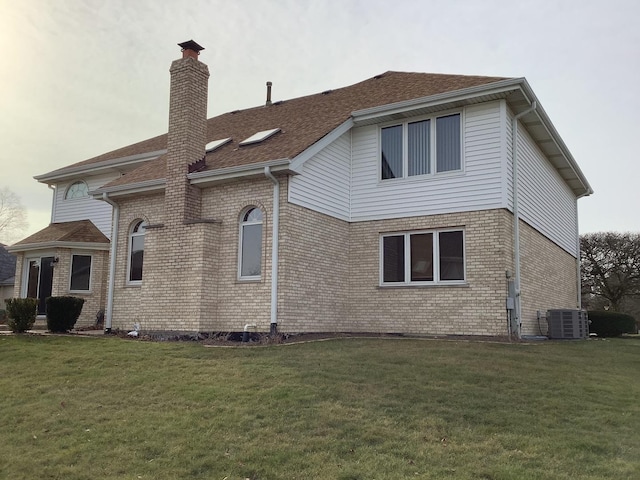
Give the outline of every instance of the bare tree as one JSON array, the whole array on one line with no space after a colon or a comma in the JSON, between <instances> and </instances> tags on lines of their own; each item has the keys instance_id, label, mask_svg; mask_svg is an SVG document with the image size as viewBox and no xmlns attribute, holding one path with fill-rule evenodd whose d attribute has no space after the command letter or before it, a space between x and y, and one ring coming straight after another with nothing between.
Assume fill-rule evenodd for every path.
<instances>
[{"instance_id":1,"label":"bare tree","mask_svg":"<svg viewBox=\"0 0 640 480\"><path fill-rule=\"evenodd\" d=\"M630 306L635 304L640 295L640 233L631 233L601 232L580 236L582 283L582 296L586 304L596 308L609 307L614 311L626 312Z\"/></svg>"},{"instance_id":2,"label":"bare tree","mask_svg":"<svg viewBox=\"0 0 640 480\"><path fill-rule=\"evenodd\" d=\"M28 226L25 208L22 205L18 196L6 186L0 189L0 239L9 242L18 238Z\"/></svg>"}]
</instances>

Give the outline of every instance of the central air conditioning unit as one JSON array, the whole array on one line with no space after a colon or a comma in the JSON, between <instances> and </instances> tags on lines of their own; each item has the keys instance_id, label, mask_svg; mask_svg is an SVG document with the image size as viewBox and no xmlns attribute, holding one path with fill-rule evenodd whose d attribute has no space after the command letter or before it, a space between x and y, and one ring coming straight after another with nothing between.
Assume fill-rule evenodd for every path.
<instances>
[{"instance_id":1,"label":"central air conditioning unit","mask_svg":"<svg viewBox=\"0 0 640 480\"><path fill-rule=\"evenodd\" d=\"M547 310L548 333L548 337L552 339L583 339L589 336L587 312L582 310L562 309Z\"/></svg>"}]
</instances>

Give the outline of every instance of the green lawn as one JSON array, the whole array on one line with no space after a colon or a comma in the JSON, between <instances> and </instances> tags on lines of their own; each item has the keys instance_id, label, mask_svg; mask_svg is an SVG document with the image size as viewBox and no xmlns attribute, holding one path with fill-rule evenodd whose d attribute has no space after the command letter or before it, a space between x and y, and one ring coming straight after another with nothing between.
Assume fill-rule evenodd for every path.
<instances>
[{"instance_id":1,"label":"green lawn","mask_svg":"<svg viewBox=\"0 0 640 480\"><path fill-rule=\"evenodd\" d=\"M307 344L249 348L206 348L194 343L151 343L107 337L0 336L0 479L390 479L417 478L448 479L640 479L640 340L633 338L608 340L509 344L432 340L386 339L343 339Z\"/></svg>"}]
</instances>

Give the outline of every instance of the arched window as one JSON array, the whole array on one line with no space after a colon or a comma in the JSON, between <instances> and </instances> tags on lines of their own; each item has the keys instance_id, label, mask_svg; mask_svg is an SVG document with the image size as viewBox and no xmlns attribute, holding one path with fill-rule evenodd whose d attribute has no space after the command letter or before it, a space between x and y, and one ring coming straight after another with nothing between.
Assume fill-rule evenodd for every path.
<instances>
[{"instance_id":1,"label":"arched window","mask_svg":"<svg viewBox=\"0 0 640 480\"><path fill-rule=\"evenodd\" d=\"M259 280L261 275L262 233L262 226L263 216L260 208L252 207L247 210L241 218L240 227L239 250L239 278L243 280Z\"/></svg>"},{"instance_id":2,"label":"arched window","mask_svg":"<svg viewBox=\"0 0 640 480\"><path fill-rule=\"evenodd\" d=\"M88 188L87 184L83 181L76 181L70 185L65 194L65 199L73 199L80 198L88 196Z\"/></svg>"},{"instance_id":3,"label":"arched window","mask_svg":"<svg viewBox=\"0 0 640 480\"><path fill-rule=\"evenodd\" d=\"M137 220L133 225L130 231L129 238L129 254L128 283L140 283L142 280L143 262L144 250L144 238L146 231L146 223L142 220Z\"/></svg>"}]
</instances>

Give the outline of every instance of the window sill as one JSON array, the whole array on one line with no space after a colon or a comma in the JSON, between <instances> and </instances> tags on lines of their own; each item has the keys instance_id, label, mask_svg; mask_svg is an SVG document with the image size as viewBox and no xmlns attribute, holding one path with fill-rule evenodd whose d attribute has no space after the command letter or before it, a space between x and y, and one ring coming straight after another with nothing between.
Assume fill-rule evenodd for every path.
<instances>
[{"instance_id":1,"label":"window sill","mask_svg":"<svg viewBox=\"0 0 640 480\"><path fill-rule=\"evenodd\" d=\"M72 295L84 295L88 296L92 294L92 292L90 291L69 291L69 294Z\"/></svg>"},{"instance_id":2,"label":"window sill","mask_svg":"<svg viewBox=\"0 0 640 480\"><path fill-rule=\"evenodd\" d=\"M125 283L124 287L127 288L141 288L142 284L143 283Z\"/></svg>"},{"instance_id":3,"label":"window sill","mask_svg":"<svg viewBox=\"0 0 640 480\"><path fill-rule=\"evenodd\" d=\"M262 283L262 279L260 278L238 278L235 283L238 284L251 284Z\"/></svg>"},{"instance_id":4,"label":"window sill","mask_svg":"<svg viewBox=\"0 0 640 480\"><path fill-rule=\"evenodd\" d=\"M441 178L464 176L466 170L463 169L455 170L433 173L398 177L386 179L378 178L378 185L388 185L398 183L414 183L435 181Z\"/></svg>"},{"instance_id":5,"label":"window sill","mask_svg":"<svg viewBox=\"0 0 640 480\"><path fill-rule=\"evenodd\" d=\"M380 290L391 289L420 289L424 288L428 289L435 288L468 288L471 286L466 282L464 283L451 283L429 284L407 284L389 285L391 284L378 285L376 288Z\"/></svg>"}]
</instances>

